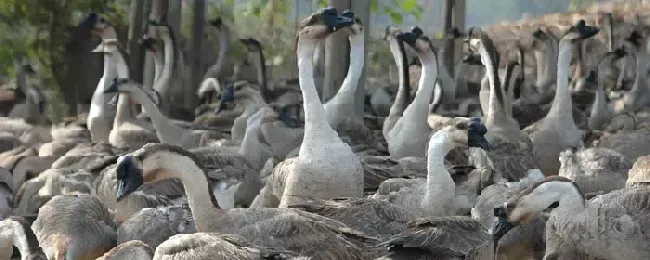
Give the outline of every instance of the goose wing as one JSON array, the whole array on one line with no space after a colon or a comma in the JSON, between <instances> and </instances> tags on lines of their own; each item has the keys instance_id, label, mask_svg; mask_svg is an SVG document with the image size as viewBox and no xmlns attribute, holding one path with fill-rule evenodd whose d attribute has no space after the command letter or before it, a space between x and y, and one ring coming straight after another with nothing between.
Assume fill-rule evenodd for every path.
<instances>
[{"instance_id":1,"label":"goose wing","mask_svg":"<svg viewBox=\"0 0 650 260\"><path fill-rule=\"evenodd\" d=\"M626 188L613 191L604 195L597 196L588 201L594 207L614 210L627 215L637 224L642 232L647 232L650 228L650 190L646 188Z\"/></svg>"},{"instance_id":2,"label":"goose wing","mask_svg":"<svg viewBox=\"0 0 650 260\"><path fill-rule=\"evenodd\" d=\"M424 218L409 222L407 231L393 237L389 240L380 244L380 246L389 246L392 250L402 248L415 248L425 250L438 256L442 255L449 256L463 256L469 254L471 250L485 246L489 244L491 237L482 228L480 222L467 217L455 216L450 217Z\"/></svg>"},{"instance_id":3,"label":"goose wing","mask_svg":"<svg viewBox=\"0 0 650 260\"><path fill-rule=\"evenodd\" d=\"M381 183L388 179L392 177L398 177L393 174L397 169L398 162L392 159L388 156L359 156L360 161L364 171L364 190L375 190L379 187Z\"/></svg>"},{"instance_id":4,"label":"goose wing","mask_svg":"<svg viewBox=\"0 0 650 260\"><path fill-rule=\"evenodd\" d=\"M350 228L362 231L364 234L376 237L388 237L403 232L407 228L406 224L417 217L413 214L403 209L388 202L379 200L359 198L339 198L332 200L311 200L304 203L305 204L292 205L291 208L297 208L339 221L349 226Z\"/></svg>"}]
</instances>

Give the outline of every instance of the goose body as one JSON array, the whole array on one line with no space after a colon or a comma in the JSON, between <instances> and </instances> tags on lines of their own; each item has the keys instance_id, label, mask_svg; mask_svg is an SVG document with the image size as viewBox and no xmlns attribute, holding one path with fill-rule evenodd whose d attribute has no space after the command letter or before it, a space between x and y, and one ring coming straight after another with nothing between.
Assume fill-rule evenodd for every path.
<instances>
[{"instance_id":1,"label":"goose body","mask_svg":"<svg viewBox=\"0 0 650 260\"><path fill-rule=\"evenodd\" d=\"M314 38L310 34L310 26L305 26L305 31L299 32L297 49L300 85L303 94L305 118L304 138L297 157L286 160L280 163L273 172L274 179L285 182L275 184L269 181L261 193L261 197L275 200L280 202L275 206L286 207L298 202L303 198L326 199L338 197L361 197L363 193L363 169L359 160L348 145L342 141L323 116L325 111L316 91L313 78L312 57L315 50L315 45L322 37Z\"/></svg>"},{"instance_id":2,"label":"goose body","mask_svg":"<svg viewBox=\"0 0 650 260\"><path fill-rule=\"evenodd\" d=\"M520 221L527 214L538 212L555 202L559 201L559 206L551 212L546 231L546 258L578 253L604 259L644 259L650 256L650 249L646 246L650 238L647 233L650 223L647 218L649 213L648 200L650 194L647 189L634 188L618 190L605 195L598 196L587 203L577 186L568 179L560 177L549 177L544 181L531 187L521 194L508 202L509 208L508 221ZM589 228L590 223L601 223L597 229Z\"/></svg>"}]
</instances>

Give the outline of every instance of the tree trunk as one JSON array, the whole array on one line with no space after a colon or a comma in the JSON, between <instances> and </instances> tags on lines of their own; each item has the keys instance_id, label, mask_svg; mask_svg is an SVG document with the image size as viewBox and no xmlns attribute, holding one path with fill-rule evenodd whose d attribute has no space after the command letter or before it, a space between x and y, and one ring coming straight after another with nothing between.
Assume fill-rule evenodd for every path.
<instances>
[{"instance_id":1,"label":"tree trunk","mask_svg":"<svg viewBox=\"0 0 650 260\"><path fill-rule=\"evenodd\" d=\"M346 32L338 31L328 37L325 42L325 74L323 86L323 93L322 100L326 101L333 97L337 92L345 77L346 76L349 62L349 44ZM340 12L351 8L351 0L329 0L329 4L334 7Z\"/></svg>"},{"instance_id":2,"label":"tree trunk","mask_svg":"<svg viewBox=\"0 0 650 260\"><path fill-rule=\"evenodd\" d=\"M139 41L143 33L143 29L142 23L144 7L144 0L133 0L131 2L129 22L130 25L128 35L128 42L127 50L130 59L129 64L130 64L129 68L130 70L129 74L131 79L141 83L143 82L143 66L144 52L140 46Z\"/></svg>"},{"instance_id":3,"label":"tree trunk","mask_svg":"<svg viewBox=\"0 0 650 260\"><path fill-rule=\"evenodd\" d=\"M364 50L364 60L367 61L367 52L368 42L370 38L369 34L371 30L370 25L370 0L356 0L352 2L351 10L355 13L355 16L359 18L364 26L364 37L367 41L364 41L365 45ZM367 64L364 63L361 76L359 80L357 88L355 94L355 110L358 115L363 116L364 110L365 89L365 85L366 73Z\"/></svg>"},{"instance_id":4,"label":"tree trunk","mask_svg":"<svg viewBox=\"0 0 650 260\"><path fill-rule=\"evenodd\" d=\"M454 1L450 0L445 0L444 4L443 27L443 35L451 29L452 25L453 13L454 5ZM446 54L445 60L442 61L445 66L449 71L450 74L453 78L454 73L454 69L453 40L448 39L445 45L447 47L443 50Z\"/></svg>"},{"instance_id":5,"label":"tree trunk","mask_svg":"<svg viewBox=\"0 0 650 260\"><path fill-rule=\"evenodd\" d=\"M191 89L193 93L185 93L185 108L191 108L195 107L195 102L194 93L195 87L199 85L202 78L203 69L202 68L202 54L201 52L204 33L205 17L205 7L206 5L205 0L194 0L194 17L192 35L192 48L190 57L191 67L190 66L191 76L190 83L184 89Z\"/></svg>"}]
</instances>

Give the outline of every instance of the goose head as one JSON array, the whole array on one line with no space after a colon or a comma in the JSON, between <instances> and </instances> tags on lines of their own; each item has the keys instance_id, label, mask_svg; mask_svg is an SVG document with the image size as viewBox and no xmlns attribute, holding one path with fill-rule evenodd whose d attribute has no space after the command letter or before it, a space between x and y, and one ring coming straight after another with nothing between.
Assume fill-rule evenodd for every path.
<instances>
[{"instance_id":1,"label":"goose head","mask_svg":"<svg viewBox=\"0 0 650 260\"><path fill-rule=\"evenodd\" d=\"M311 46L313 49L316 42L324 39L332 33L337 31L340 29L350 26L354 24L354 20L348 16L340 15L335 8L330 6L320 10L301 21L296 37L296 46L303 45Z\"/></svg>"},{"instance_id":2,"label":"goose head","mask_svg":"<svg viewBox=\"0 0 650 260\"><path fill-rule=\"evenodd\" d=\"M584 201L584 196L576 184L567 178L559 176L549 176L542 181L534 184L519 193L508 200L505 204L507 211L507 220L516 225L528 221L536 214L541 212L559 202L566 194L577 195Z\"/></svg>"},{"instance_id":3,"label":"goose head","mask_svg":"<svg viewBox=\"0 0 650 260\"><path fill-rule=\"evenodd\" d=\"M595 26L587 26L584 20L580 20L566 32L562 38L571 40L575 41L580 40L584 40L592 37L599 33L600 29Z\"/></svg>"},{"instance_id":4,"label":"goose head","mask_svg":"<svg viewBox=\"0 0 650 260\"><path fill-rule=\"evenodd\" d=\"M353 22L353 24L349 26L344 28L344 30L348 33L350 37L354 37L357 36L361 38L363 38L364 31L364 27L360 18L356 17L355 16L350 10L346 10L341 13L342 16L350 18Z\"/></svg>"},{"instance_id":5,"label":"goose head","mask_svg":"<svg viewBox=\"0 0 650 260\"><path fill-rule=\"evenodd\" d=\"M398 34L398 39L404 42L413 49L416 53L419 59L424 61L429 60L433 60L435 57L435 52L431 40L425 36L421 28L414 26L410 32L405 32L399 35Z\"/></svg>"},{"instance_id":6,"label":"goose head","mask_svg":"<svg viewBox=\"0 0 650 260\"><path fill-rule=\"evenodd\" d=\"M156 39L152 38L151 37L147 35L143 35L142 39L140 41L140 45L147 51L154 53L158 51L159 45Z\"/></svg>"},{"instance_id":7,"label":"goose head","mask_svg":"<svg viewBox=\"0 0 650 260\"><path fill-rule=\"evenodd\" d=\"M468 120L459 120L455 125L446 127L440 130L431 136L429 143L427 145L427 154L435 147L439 147L448 152L457 147L475 147L487 150L491 150L492 146L484 136L487 132L486 126L481 122L479 118L472 118Z\"/></svg>"},{"instance_id":8,"label":"goose head","mask_svg":"<svg viewBox=\"0 0 650 260\"><path fill-rule=\"evenodd\" d=\"M111 23L106 20L97 13L93 12L89 12L80 22L78 26L91 32L91 34L101 38L109 27L112 27Z\"/></svg>"}]
</instances>

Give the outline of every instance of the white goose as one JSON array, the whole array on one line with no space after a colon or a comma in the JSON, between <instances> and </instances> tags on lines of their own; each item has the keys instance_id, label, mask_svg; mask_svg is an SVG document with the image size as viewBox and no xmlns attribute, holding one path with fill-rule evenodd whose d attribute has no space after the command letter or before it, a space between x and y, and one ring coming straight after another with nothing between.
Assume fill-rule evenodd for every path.
<instances>
[{"instance_id":1,"label":"white goose","mask_svg":"<svg viewBox=\"0 0 650 260\"><path fill-rule=\"evenodd\" d=\"M487 140L495 146L488 152L476 149L471 149L470 161L473 161L477 168L487 168L494 169L497 174L511 181L517 181L525 176L526 172L530 169L538 168L536 164L533 160L533 145L531 141L519 127L517 123L507 112L506 104L509 104L507 95L502 90L497 72L496 55L498 55L491 39L486 34L481 32L478 39L472 40L472 46L477 47L486 70L490 87L487 114L485 120L485 124L489 131L486 135ZM509 84L507 78L505 84Z\"/></svg>"},{"instance_id":2,"label":"white goose","mask_svg":"<svg viewBox=\"0 0 650 260\"><path fill-rule=\"evenodd\" d=\"M459 122L454 126L448 126L438 131L432 135L429 141L427 151L427 167L428 175L426 180L420 179L412 185L403 188L396 192L387 196L380 194L372 196L379 199L387 199L392 203L407 209L413 210L427 216L450 216L455 214L456 210L463 211L470 207L468 200L465 196L456 196L455 184L449 172L444 165L444 156L458 145L486 148L490 145L484 136L487 131L485 127L477 117L472 119Z\"/></svg>"},{"instance_id":3,"label":"white goose","mask_svg":"<svg viewBox=\"0 0 650 260\"><path fill-rule=\"evenodd\" d=\"M438 63L436 54L429 39L423 36L422 30L418 27L414 27L409 34L412 38L404 39L411 47L415 49L418 57L422 65L422 72L416 96L412 103L404 110L403 117L397 120L394 127L390 131L387 139L390 155L392 159L398 159L409 156L424 157L425 146L429 137L430 131L427 121L427 117L429 112L429 104L434 88L438 72ZM403 36L408 34L400 34Z\"/></svg>"},{"instance_id":4,"label":"white goose","mask_svg":"<svg viewBox=\"0 0 650 260\"><path fill-rule=\"evenodd\" d=\"M525 221L531 216L542 211L555 202L559 202L558 207L552 211L546 226L546 253L543 259L556 259L571 255L587 255L601 259L621 260L626 259L650 259L650 236L646 233L650 228L650 204L650 192L643 188L629 188L614 191L608 194L599 196L586 202L583 194L573 181L557 176L552 176L532 186L507 202L507 220L514 223Z\"/></svg>"},{"instance_id":5,"label":"white goose","mask_svg":"<svg viewBox=\"0 0 650 260\"><path fill-rule=\"evenodd\" d=\"M364 172L358 157L353 153L350 147L342 141L323 116L325 111L314 85L312 58L318 42L328 36L328 23L333 22L325 19L335 19L336 9L325 9L324 13L313 15L302 21L297 37L297 49L300 85L304 102L305 126L303 142L300 148L299 156L283 161L278 165L262 190L259 199L263 201L274 201L279 203L259 203L258 205L286 207L300 202L301 198L307 198L326 199L338 197L361 197L363 193L363 182ZM353 24L352 18L339 16L340 23L349 26Z\"/></svg>"},{"instance_id":6,"label":"white goose","mask_svg":"<svg viewBox=\"0 0 650 260\"><path fill-rule=\"evenodd\" d=\"M109 134L112 128L116 112L108 103L104 93L104 89L110 86L110 81L117 76L117 69L116 65L119 59L124 58L120 55L110 55L99 49L93 52L104 52L104 73L92 95L90 110L87 119L87 126L91 133L92 142L108 142ZM79 26L88 30L94 35L102 38L102 41L117 41L116 30L110 23L106 21L96 13L91 12L83 19Z\"/></svg>"},{"instance_id":7,"label":"white goose","mask_svg":"<svg viewBox=\"0 0 650 260\"><path fill-rule=\"evenodd\" d=\"M558 159L560 153L566 149L572 147L577 147L581 142L581 132L577 127L573 118L573 111L568 79L569 67L572 56L572 44L576 41L578 41L592 37L599 32L598 28L591 26L586 26L584 20L580 20L577 24L569 29L562 38L559 45L560 49L558 60L557 89L551 109L545 118L524 129L527 133L533 143L534 149L534 159L539 165L545 175L557 175L560 167L560 163Z\"/></svg>"}]
</instances>

